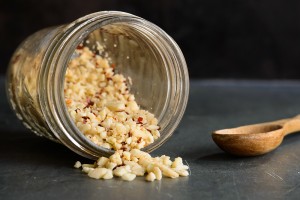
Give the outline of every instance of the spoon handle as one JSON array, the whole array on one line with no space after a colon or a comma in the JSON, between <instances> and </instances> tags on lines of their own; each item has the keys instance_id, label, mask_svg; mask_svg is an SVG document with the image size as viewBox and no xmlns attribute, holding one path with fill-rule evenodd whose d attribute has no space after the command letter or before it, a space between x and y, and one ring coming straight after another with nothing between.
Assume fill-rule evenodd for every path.
<instances>
[{"instance_id":1,"label":"spoon handle","mask_svg":"<svg viewBox=\"0 0 300 200\"><path fill-rule=\"evenodd\" d=\"M283 127L283 134L286 135L293 133L298 132L300 131L300 115L297 115L296 117L285 120L281 120L283 121L281 122Z\"/></svg>"}]
</instances>

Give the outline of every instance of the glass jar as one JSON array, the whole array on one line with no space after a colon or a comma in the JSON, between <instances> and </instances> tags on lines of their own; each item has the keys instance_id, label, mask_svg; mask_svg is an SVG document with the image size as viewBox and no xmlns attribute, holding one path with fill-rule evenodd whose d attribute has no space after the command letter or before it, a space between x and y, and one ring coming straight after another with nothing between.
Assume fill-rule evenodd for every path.
<instances>
[{"instance_id":1,"label":"glass jar","mask_svg":"<svg viewBox=\"0 0 300 200\"><path fill-rule=\"evenodd\" d=\"M21 44L12 56L7 74L6 88L9 101L18 118L31 130L36 134L63 144L75 152L88 158L95 159L100 156L108 156L114 151L96 145L86 138L79 130L69 115L65 104L64 93L64 78L68 63L78 45L82 43L89 46L99 43L105 47L105 51L116 65L116 71L132 79L131 93L135 95L137 103L144 109L148 110L155 115L161 128L161 137L152 144L142 150L149 152L159 147L170 137L182 118L187 103L189 90L189 81L187 67L183 54L173 39L157 26L141 18L127 13L115 11L102 11L85 16L69 24L45 29L30 36Z\"/></svg>"}]
</instances>

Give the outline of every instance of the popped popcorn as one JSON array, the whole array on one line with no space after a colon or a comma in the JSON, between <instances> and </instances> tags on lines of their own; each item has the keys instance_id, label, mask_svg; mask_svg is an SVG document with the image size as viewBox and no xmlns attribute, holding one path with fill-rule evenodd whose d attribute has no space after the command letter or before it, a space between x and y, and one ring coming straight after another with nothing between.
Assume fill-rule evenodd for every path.
<instances>
[{"instance_id":1,"label":"popped popcorn","mask_svg":"<svg viewBox=\"0 0 300 200\"><path fill-rule=\"evenodd\" d=\"M161 180L163 176L174 178L189 175L188 171L188 166L184 165L181 158L177 158L172 162L168 156L164 156L154 158L149 154L140 150L153 142L160 137L158 121L153 114L148 111L141 109L135 100L134 95L130 93L128 85L133 84L130 78L126 79L123 75L115 73L115 65L110 63L110 59L102 57L81 44L75 51L74 55L70 61L66 72L64 90L66 105L71 117L80 131L91 141L96 144L105 148L115 150L115 153L108 158L104 157L100 157L94 164L82 164L78 160L73 167L78 168L82 167L82 171L88 174L89 177L97 179L110 179L116 176L126 181L132 181L138 176L144 176L147 181Z\"/></svg>"}]
</instances>

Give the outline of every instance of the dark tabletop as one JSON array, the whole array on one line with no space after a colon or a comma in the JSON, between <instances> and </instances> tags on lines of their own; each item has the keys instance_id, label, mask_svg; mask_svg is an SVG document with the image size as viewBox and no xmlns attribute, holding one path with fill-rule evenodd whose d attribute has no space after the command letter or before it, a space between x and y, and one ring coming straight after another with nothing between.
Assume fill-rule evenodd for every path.
<instances>
[{"instance_id":1,"label":"dark tabletop","mask_svg":"<svg viewBox=\"0 0 300 200\"><path fill-rule=\"evenodd\" d=\"M180 125L171 138L166 144L154 152L153 155L159 155L166 154L172 157L181 156L187 162L191 169L191 176L185 178L171 179L166 178L150 183L140 177L132 182L126 182L116 179L103 181L89 178L78 169L73 168L75 161L90 162L90 161L77 155L62 145L47 140L34 135L24 128L11 111L6 100L4 88L4 81L3 76L0 80L0 135L0 199L105 199L152 199L290 199L299 199L300 193L300 134L288 135L278 149L264 156L245 158L235 157L224 153L213 143L210 134L213 130L289 117L297 114L300 110L300 82L283 81L279 82L245 81L191 81L190 97L186 113Z\"/></svg>"}]
</instances>

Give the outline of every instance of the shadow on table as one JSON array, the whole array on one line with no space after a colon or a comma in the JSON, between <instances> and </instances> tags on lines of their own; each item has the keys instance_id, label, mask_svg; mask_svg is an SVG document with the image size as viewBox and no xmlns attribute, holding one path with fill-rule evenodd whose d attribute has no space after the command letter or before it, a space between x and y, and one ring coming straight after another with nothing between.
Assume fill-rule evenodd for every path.
<instances>
[{"instance_id":1,"label":"shadow on table","mask_svg":"<svg viewBox=\"0 0 300 200\"><path fill-rule=\"evenodd\" d=\"M71 167L78 160L89 162L88 159L82 157L73 152L66 147L61 144L56 143L44 138L35 135L29 131L26 130L22 131L10 131L6 130L4 131L0 130L2 134L0 142L0 160L7 164L22 164L56 166L64 166Z\"/></svg>"},{"instance_id":2,"label":"shadow on table","mask_svg":"<svg viewBox=\"0 0 300 200\"><path fill-rule=\"evenodd\" d=\"M78 155L62 145L41 137L40 138L24 128L13 131L6 128L1 128L0 133L1 133L0 146L0 161L13 164L25 164L27 163L40 165L65 166L70 167L78 160L89 163L91 161ZM300 145L300 133L297 133L286 136L279 148L265 155L252 157L243 157L233 156L222 151L213 143L208 144L193 149L189 149L181 154L184 159L191 160L197 164L213 166L219 165L223 167L239 168L242 165L249 168L269 162L272 158L277 160L284 159L282 156L297 154L297 150Z\"/></svg>"}]
</instances>

